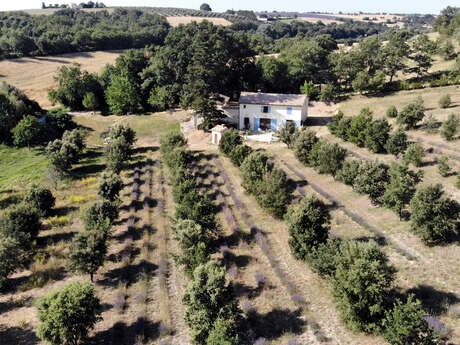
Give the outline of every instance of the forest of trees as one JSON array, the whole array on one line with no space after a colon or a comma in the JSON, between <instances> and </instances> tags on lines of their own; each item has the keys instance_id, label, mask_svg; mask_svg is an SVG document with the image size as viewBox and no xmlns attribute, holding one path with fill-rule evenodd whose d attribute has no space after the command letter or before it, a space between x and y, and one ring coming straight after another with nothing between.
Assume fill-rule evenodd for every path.
<instances>
[{"instance_id":1,"label":"forest of trees","mask_svg":"<svg viewBox=\"0 0 460 345\"><path fill-rule=\"evenodd\" d=\"M146 9L129 9L117 8L112 12L104 10L93 12L64 8L50 15L31 15L24 12L0 12L0 57L8 58L26 56L40 56L85 51L142 48L149 45L161 45L170 27L165 17ZM302 21L265 23L258 22L256 17L252 11L228 11L222 15L232 16L233 24L228 28L232 32L237 32L246 36L251 47L258 53L268 53L279 52L283 46L289 45L290 38L312 37L324 34L329 34L335 39L349 43L359 38L386 32L389 28L385 25L366 22L349 22L341 24L324 25L323 23L311 23ZM95 6L96 3L88 2L84 7ZM213 15L217 13L208 12Z\"/></svg>"}]
</instances>

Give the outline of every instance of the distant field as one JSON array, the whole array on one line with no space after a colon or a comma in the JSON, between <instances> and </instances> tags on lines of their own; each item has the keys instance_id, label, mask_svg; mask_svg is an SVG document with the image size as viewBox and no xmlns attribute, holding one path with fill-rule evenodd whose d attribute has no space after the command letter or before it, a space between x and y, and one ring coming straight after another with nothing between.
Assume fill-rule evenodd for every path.
<instances>
[{"instance_id":1,"label":"distant field","mask_svg":"<svg viewBox=\"0 0 460 345\"><path fill-rule=\"evenodd\" d=\"M73 53L54 56L27 58L23 58L0 61L0 81L4 81L19 88L25 92L27 96L36 101L44 108L49 108L51 104L48 99L47 94L48 89L54 87L55 83L53 78L59 66L68 65L72 63L80 63L83 69L93 72L99 72L107 63L113 63L122 51L102 51L98 52L89 52Z\"/></svg>"},{"instance_id":2,"label":"distant field","mask_svg":"<svg viewBox=\"0 0 460 345\"><path fill-rule=\"evenodd\" d=\"M174 27L178 26L181 24L187 24L193 21L200 22L204 21L205 20L209 21L216 25L219 25L228 26L232 24L231 22L224 18L217 18L205 17L183 16L169 16L168 15L167 20L170 25Z\"/></svg>"}]
</instances>

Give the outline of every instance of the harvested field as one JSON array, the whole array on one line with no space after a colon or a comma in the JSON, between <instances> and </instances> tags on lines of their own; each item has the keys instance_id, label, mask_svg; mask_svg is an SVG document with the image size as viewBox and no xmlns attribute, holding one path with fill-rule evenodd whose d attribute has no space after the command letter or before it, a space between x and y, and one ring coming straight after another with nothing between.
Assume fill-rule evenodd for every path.
<instances>
[{"instance_id":1,"label":"harvested field","mask_svg":"<svg viewBox=\"0 0 460 345\"><path fill-rule=\"evenodd\" d=\"M170 25L174 27L178 26L181 24L186 24L190 23L194 21L196 22L209 21L216 25L219 25L228 26L232 24L231 22L224 18L209 17L205 17L183 16L169 16L168 15L167 20Z\"/></svg>"},{"instance_id":2,"label":"harvested field","mask_svg":"<svg viewBox=\"0 0 460 345\"><path fill-rule=\"evenodd\" d=\"M69 66L73 63L80 63L83 69L92 72L100 72L105 65L114 63L116 59L123 51L100 51L98 52L84 52L42 57L30 57L13 59L0 61L0 82L4 81L24 91L29 98L38 102L44 108L50 108L51 104L48 98L47 90L56 86L55 82L53 78L58 68L64 65Z\"/></svg>"}]
</instances>

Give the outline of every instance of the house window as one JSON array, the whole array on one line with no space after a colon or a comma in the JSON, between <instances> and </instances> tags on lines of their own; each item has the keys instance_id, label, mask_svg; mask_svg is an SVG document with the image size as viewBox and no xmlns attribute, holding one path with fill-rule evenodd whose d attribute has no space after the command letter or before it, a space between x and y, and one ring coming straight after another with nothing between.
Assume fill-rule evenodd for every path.
<instances>
[{"instance_id":1,"label":"house window","mask_svg":"<svg viewBox=\"0 0 460 345\"><path fill-rule=\"evenodd\" d=\"M292 115L292 107L287 107L287 113L288 115Z\"/></svg>"},{"instance_id":2,"label":"house window","mask_svg":"<svg viewBox=\"0 0 460 345\"><path fill-rule=\"evenodd\" d=\"M243 105L244 110L246 107L246 105Z\"/></svg>"},{"instance_id":3,"label":"house window","mask_svg":"<svg viewBox=\"0 0 460 345\"><path fill-rule=\"evenodd\" d=\"M244 129L247 130L249 129L250 123L250 119L248 117L244 117Z\"/></svg>"},{"instance_id":4,"label":"house window","mask_svg":"<svg viewBox=\"0 0 460 345\"><path fill-rule=\"evenodd\" d=\"M268 106L262 106L262 113L269 113L270 111L270 107Z\"/></svg>"},{"instance_id":5,"label":"house window","mask_svg":"<svg viewBox=\"0 0 460 345\"><path fill-rule=\"evenodd\" d=\"M261 118L260 121L260 129L263 130L270 130L271 128L271 119L269 118Z\"/></svg>"}]
</instances>

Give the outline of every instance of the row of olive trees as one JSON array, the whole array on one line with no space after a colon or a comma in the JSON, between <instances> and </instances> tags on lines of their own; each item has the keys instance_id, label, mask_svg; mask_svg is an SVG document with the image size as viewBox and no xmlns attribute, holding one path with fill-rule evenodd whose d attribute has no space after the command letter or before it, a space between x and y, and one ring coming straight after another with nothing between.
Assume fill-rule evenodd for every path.
<instances>
[{"instance_id":1,"label":"row of olive trees","mask_svg":"<svg viewBox=\"0 0 460 345\"><path fill-rule=\"evenodd\" d=\"M414 299L414 295L409 295L407 300L394 299L393 295L395 268L390 265L388 257L375 242L361 242L350 240L341 240L329 237L330 222L331 218L327 206L315 196L306 196L296 208L289 211L286 217L287 228L290 235L289 244L292 254L299 260L308 262L312 269L322 277L328 279L342 319L352 330L374 333L381 333L386 340L393 345L412 344L438 344L437 337L424 318L426 314L422 308L420 301Z\"/></svg>"},{"instance_id":2,"label":"row of olive trees","mask_svg":"<svg viewBox=\"0 0 460 345\"><path fill-rule=\"evenodd\" d=\"M220 151L225 155L230 158L233 163L240 168L241 176L243 181L242 185L247 191L255 197L260 206L269 213L277 218L282 218L286 212L291 196L291 187L284 171L276 167L265 152L261 151L253 151L249 146L242 144L242 140L238 131L232 129L223 133L219 146Z\"/></svg>"},{"instance_id":3,"label":"row of olive trees","mask_svg":"<svg viewBox=\"0 0 460 345\"><path fill-rule=\"evenodd\" d=\"M119 174L124 165L131 158L133 145L136 137L135 133L131 128L121 125L112 128L108 134L109 145L106 150L106 163L107 169L102 173L98 189L98 193L101 199L86 209L82 217L84 229L74 237L69 247L67 258L69 270L80 273L89 275L92 283L94 274L104 263L107 253L111 227L118 217L120 200L119 196L124 184ZM99 299L95 296L93 286L89 283L83 283L75 282L40 299L37 304L39 323L37 334L40 338L54 345L63 344L78 344L86 338L88 333L101 318L102 309Z\"/></svg>"},{"instance_id":4,"label":"row of olive trees","mask_svg":"<svg viewBox=\"0 0 460 345\"><path fill-rule=\"evenodd\" d=\"M191 279L184 292L183 303L187 308L185 312L185 321L189 328L193 343L202 345L241 344L241 311L234 295L232 285L226 283L225 270L216 260L211 260L210 256L215 250L216 242L219 232L219 227L216 220L217 207L213 204L207 194L200 191L190 166L193 158L190 152L185 149L186 141L180 133L170 133L161 139L161 151L171 176L170 181L173 188L173 197L176 204L175 218L173 222L174 237L180 247L180 253L174 258L177 264L184 266L185 271Z\"/></svg>"},{"instance_id":5,"label":"row of olive trees","mask_svg":"<svg viewBox=\"0 0 460 345\"><path fill-rule=\"evenodd\" d=\"M410 145L402 164L394 163L390 166L379 161L345 160L345 150L337 145L324 142L318 139L315 133L309 130L294 131L289 135L283 134L289 138L286 142L292 148L297 159L304 164L314 168L321 173L327 173L333 175L335 179L353 187L356 192L368 195L373 203L382 205L394 211L401 217L404 209L409 205L412 230L427 244L438 244L448 242L457 235L456 221L460 211L458 203L444 195L441 185L432 185L421 188L416 192L416 185L422 180L423 172L411 170L408 166L409 162L420 162L423 151L417 144ZM284 133L289 131L285 128Z\"/></svg>"}]
</instances>

